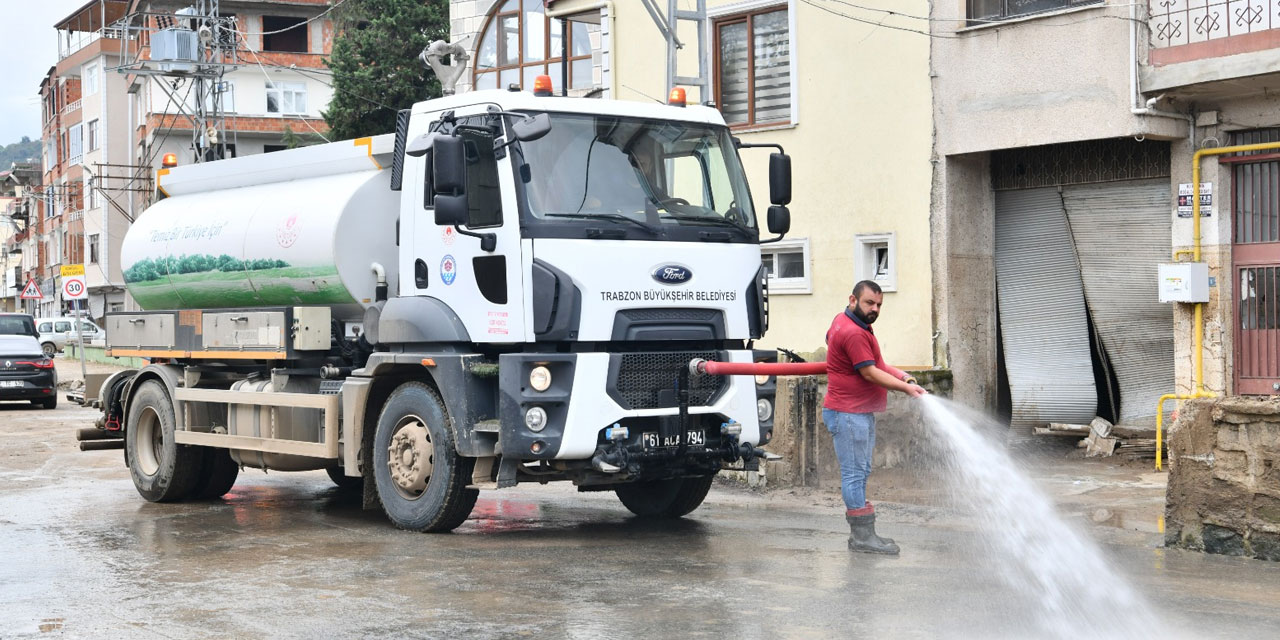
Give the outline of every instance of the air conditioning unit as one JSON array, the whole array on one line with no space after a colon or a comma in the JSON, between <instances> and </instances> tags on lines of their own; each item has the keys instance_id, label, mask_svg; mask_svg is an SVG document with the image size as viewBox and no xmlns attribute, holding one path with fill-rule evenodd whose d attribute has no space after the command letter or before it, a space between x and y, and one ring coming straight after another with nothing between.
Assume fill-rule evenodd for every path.
<instances>
[{"instance_id":1,"label":"air conditioning unit","mask_svg":"<svg viewBox=\"0 0 1280 640\"><path fill-rule=\"evenodd\" d=\"M151 41L151 48L150 59L161 62L160 67L161 71L191 71L195 68L193 63L198 60L199 44L196 32L189 29L171 28L159 30L153 34Z\"/></svg>"}]
</instances>

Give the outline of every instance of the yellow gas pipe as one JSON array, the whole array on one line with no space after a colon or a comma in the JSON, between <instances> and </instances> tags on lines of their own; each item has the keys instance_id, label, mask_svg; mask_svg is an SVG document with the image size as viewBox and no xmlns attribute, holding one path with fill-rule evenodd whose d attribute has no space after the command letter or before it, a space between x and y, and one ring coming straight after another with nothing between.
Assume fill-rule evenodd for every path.
<instances>
[{"instance_id":1,"label":"yellow gas pipe","mask_svg":"<svg viewBox=\"0 0 1280 640\"><path fill-rule=\"evenodd\" d=\"M1200 202L1201 162L1204 157L1246 152L1270 150L1280 150L1280 142L1274 142L1203 149L1196 151L1193 156L1192 177L1192 190L1193 250L1175 250L1173 257L1175 261L1182 255L1191 254L1193 263L1201 261L1202 257ZM1159 397L1156 416L1156 452L1155 469L1162 470L1163 454L1163 404L1169 399L1180 400L1213 397L1217 394L1205 390L1203 384L1203 303L1195 303L1193 340L1194 366L1193 394L1167 394Z\"/></svg>"}]
</instances>

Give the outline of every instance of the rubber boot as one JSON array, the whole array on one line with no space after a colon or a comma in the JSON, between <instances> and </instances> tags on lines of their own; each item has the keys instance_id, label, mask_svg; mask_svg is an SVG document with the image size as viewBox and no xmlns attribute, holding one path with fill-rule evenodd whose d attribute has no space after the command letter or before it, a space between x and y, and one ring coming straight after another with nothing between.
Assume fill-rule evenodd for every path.
<instances>
[{"instance_id":1,"label":"rubber boot","mask_svg":"<svg viewBox=\"0 0 1280 640\"><path fill-rule=\"evenodd\" d=\"M848 542L848 547L851 551L882 554L887 555L898 555L900 551L899 547L891 541L883 539L876 535L874 525L876 516L872 513L867 515L846 516L851 531L851 535Z\"/></svg>"},{"instance_id":2,"label":"rubber boot","mask_svg":"<svg viewBox=\"0 0 1280 640\"><path fill-rule=\"evenodd\" d=\"M883 537L878 535L877 532L876 537L884 544L892 545L896 542L891 538ZM874 506L868 501L864 501L864 509L870 509L872 514L874 514Z\"/></svg>"}]
</instances>

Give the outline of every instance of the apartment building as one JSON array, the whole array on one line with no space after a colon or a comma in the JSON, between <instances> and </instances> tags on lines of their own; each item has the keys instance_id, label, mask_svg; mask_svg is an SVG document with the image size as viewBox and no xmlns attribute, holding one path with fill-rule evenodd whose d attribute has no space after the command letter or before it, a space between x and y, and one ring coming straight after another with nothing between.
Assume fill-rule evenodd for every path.
<instances>
[{"instance_id":1,"label":"apartment building","mask_svg":"<svg viewBox=\"0 0 1280 640\"><path fill-rule=\"evenodd\" d=\"M1280 156L1274 153L1211 155L1216 148L1242 143L1280 140L1280 114L1273 96L1280 79L1280 0L1239 3L1212 0L1134 3L1123 0L958 0L931 3L935 177L932 209L935 316L959 397L974 405L998 408L1021 434L1045 422L1086 422L1096 414L1129 425L1154 422L1159 395L1204 390L1218 394L1274 393L1280 389L1280 335L1276 309L1280 262ZM1203 348L1195 348L1196 304L1160 302L1157 264L1200 260L1208 265L1207 302L1203 307ZM1201 244L1193 237L1192 174L1195 155L1201 151Z\"/></svg>"},{"instance_id":2,"label":"apartment building","mask_svg":"<svg viewBox=\"0 0 1280 640\"><path fill-rule=\"evenodd\" d=\"M154 199L154 176L166 154L173 153L181 164L283 149L285 128L318 139L327 129L321 115L332 94L331 77L321 60L331 49L333 31L326 0L219 1L216 42L200 41L198 48L218 44L226 54L213 61L197 56L187 64L153 60L152 38L163 29L196 31L205 22L190 3L135 0L92 0L54 25L59 45L58 60L39 87L43 106L43 185L36 194L39 212L21 246L24 276L35 279L45 297L34 306L40 314L60 314L68 308L59 295L60 265L84 263L89 292L87 312L98 319L106 312L136 308L125 289L118 253L127 229ZM204 82L205 94L195 96L196 76L210 78L215 68L221 76ZM197 118L197 103L203 102L210 118ZM197 132L197 122L215 133ZM194 60L212 62L200 68Z\"/></svg>"},{"instance_id":3,"label":"apartment building","mask_svg":"<svg viewBox=\"0 0 1280 640\"><path fill-rule=\"evenodd\" d=\"M39 218L38 213L33 216L32 211L38 208L38 200L30 196L40 185L42 170L39 162L16 162L8 170L0 171L0 311L17 311L26 309L27 305L20 299L21 292L26 283L24 264L24 247L30 231L30 220Z\"/></svg>"},{"instance_id":4,"label":"apartment building","mask_svg":"<svg viewBox=\"0 0 1280 640\"><path fill-rule=\"evenodd\" d=\"M674 33L682 45L675 57L677 76L699 76L699 51L705 51L701 76L706 85L705 95L688 85L688 101L715 104L742 143L780 143L793 158L794 191L791 232L780 242L761 246L769 276L770 329L761 344L808 352L822 349L831 319L845 307L853 284L860 279L877 280L885 290L885 321L875 327L887 359L905 367L934 366L929 241L931 118L927 23L914 23L899 13L927 14L928 1L865 0L861 14L843 3L822 0L707 0L703 16L679 20ZM451 41L464 45L472 57L458 89L530 86L537 75L549 74L557 93L638 101L665 101L671 87L667 83L668 40L643 3L586 0L454 0L450 3ZM740 153L750 181L757 215L768 207L767 150L743 148ZM679 2L682 12L703 3Z\"/></svg>"}]
</instances>

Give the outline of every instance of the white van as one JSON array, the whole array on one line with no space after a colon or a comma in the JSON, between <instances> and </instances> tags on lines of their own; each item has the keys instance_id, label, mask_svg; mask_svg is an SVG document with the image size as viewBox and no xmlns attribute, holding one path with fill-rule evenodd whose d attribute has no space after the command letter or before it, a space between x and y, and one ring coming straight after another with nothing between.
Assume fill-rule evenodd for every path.
<instances>
[{"instance_id":1,"label":"white van","mask_svg":"<svg viewBox=\"0 0 1280 640\"><path fill-rule=\"evenodd\" d=\"M69 343L74 343L76 336L74 325L75 319L71 317L59 317L55 318L36 318L36 324L43 353L48 357L52 357ZM91 344L105 337L105 332L93 322L84 318L80 318L82 338L86 344Z\"/></svg>"}]
</instances>

